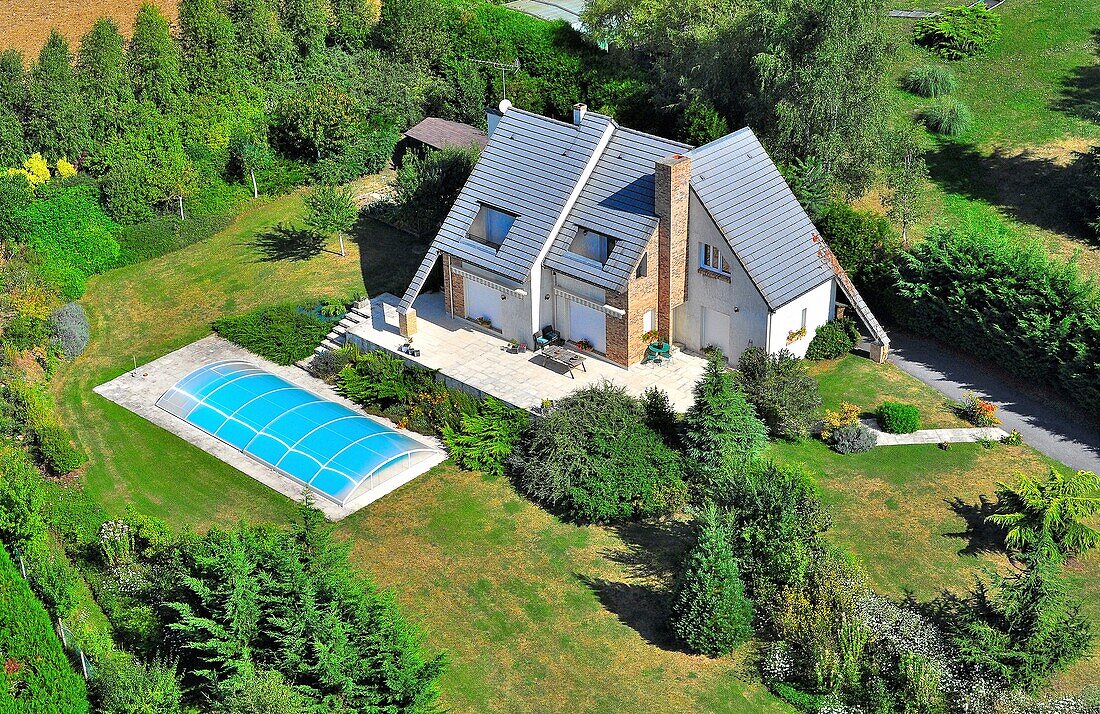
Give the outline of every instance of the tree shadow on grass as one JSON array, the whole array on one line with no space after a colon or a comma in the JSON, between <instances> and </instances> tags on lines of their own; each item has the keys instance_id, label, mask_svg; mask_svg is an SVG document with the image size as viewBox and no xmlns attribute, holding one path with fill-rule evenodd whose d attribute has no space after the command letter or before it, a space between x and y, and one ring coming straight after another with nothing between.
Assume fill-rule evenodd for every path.
<instances>
[{"instance_id":1,"label":"tree shadow on grass","mask_svg":"<svg viewBox=\"0 0 1100 714\"><path fill-rule=\"evenodd\" d=\"M1075 68L1071 74L1062 84L1060 95L1054 103L1055 109L1069 115L1094 122L1100 122L1100 63L1093 63ZM1100 54L1100 29L1096 29L1091 32L1097 54Z\"/></svg>"},{"instance_id":2,"label":"tree shadow on grass","mask_svg":"<svg viewBox=\"0 0 1100 714\"><path fill-rule=\"evenodd\" d=\"M304 261L314 258L325 250L324 245L325 239L311 231L291 227L286 224L281 224L263 233L257 235L254 244L261 254L263 262Z\"/></svg>"},{"instance_id":3,"label":"tree shadow on grass","mask_svg":"<svg viewBox=\"0 0 1100 714\"><path fill-rule=\"evenodd\" d=\"M965 521L966 530L955 533L946 533L945 537L966 540L966 545L958 551L959 555L975 556L981 554L1005 552L1004 542L1005 532L1003 528L986 522L986 518L995 512L995 503L985 495L980 495L977 503L970 503L959 497L945 500L953 512Z\"/></svg>"},{"instance_id":4,"label":"tree shadow on grass","mask_svg":"<svg viewBox=\"0 0 1100 714\"><path fill-rule=\"evenodd\" d=\"M1078 172L1073 153L1030 149L1014 152L999 148L987 155L970 144L944 143L927 155L930 177L946 191L1002 208L1008 216L1018 221L1083 240L1091 239L1091 233L1079 216L1074 201Z\"/></svg>"},{"instance_id":5,"label":"tree shadow on grass","mask_svg":"<svg viewBox=\"0 0 1100 714\"><path fill-rule=\"evenodd\" d=\"M682 650L668 624L674 582L683 557L694 541L694 528L691 523L682 521L668 521L656 523L631 523L618 526L613 529L626 547L622 549L609 549L601 554L604 558L625 567L626 581L616 581L578 574L578 579L592 590L606 609L617 616L619 621L638 632L647 643L668 651Z\"/></svg>"}]
</instances>

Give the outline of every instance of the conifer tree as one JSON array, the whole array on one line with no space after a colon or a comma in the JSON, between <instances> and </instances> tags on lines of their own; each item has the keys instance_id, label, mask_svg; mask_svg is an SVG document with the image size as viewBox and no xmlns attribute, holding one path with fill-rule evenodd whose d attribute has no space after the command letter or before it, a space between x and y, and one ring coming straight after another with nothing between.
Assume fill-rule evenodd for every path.
<instances>
[{"instance_id":1,"label":"conifer tree","mask_svg":"<svg viewBox=\"0 0 1100 714\"><path fill-rule=\"evenodd\" d=\"M183 73L190 87L200 93L219 95L231 94L239 89L243 79L240 57L237 50L235 26L230 18L214 0L182 0L179 10Z\"/></svg>"},{"instance_id":2,"label":"conifer tree","mask_svg":"<svg viewBox=\"0 0 1100 714\"><path fill-rule=\"evenodd\" d=\"M282 27L278 13L272 0L236 0L229 7L229 12L237 32L237 44L248 66L267 84L285 82L293 76L297 50L289 33Z\"/></svg>"},{"instance_id":3,"label":"conifer tree","mask_svg":"<svg viewBox=\"0 0 1100 714\"><path fill-rule=\"evenodd\" d=\"M132 37L127 52L127 59L135 93L136 100L153 103L161 112L170 112L178 103L182 86L180 49L171 35L168 22L155 5L146 3L141 8L135 21Z\"/></svg>"},{"instance_id":4,"label":"conifer tree","mask_svg":"<svg viewBox=\"0 0 1100 714\"><path fill-rule=\"evenodd\" d=\"M767 427L755 415L752 407L746 400L744 395L736 386L732 375L726 366L725 357L718 349L711 353L706 370L694 389L694 403L684 416L682 441L690 475L697 493L705 493L714 488L726 490L734 486L737 478L749 462L761 453L767 442Z\"/></svg>"},{"instance_id":5,"label":"conifer tree","mask_svg":"<svg viewBox=\"0 0 1100 714\"><path fill-rule=\"evenodd\" d=\"M89 111L89 127L92 140L98 144L102 144L123 133L127 115L134 98L132 85L126 65L125 42L115 22L107 18L100 18L81 40L76 67L76 76L81 96Z\"/></svg>"},{"instance_id":6,"label":"conifer tree","mask_svg":"<svg viewBox=\"0 0 1100 714\"><path fill-rule=\"evenodd\" d=\"M22 56L20 52L14 49L8 49L0 53L0 107L4 107L18 114L24 111L27 99L27 78Z\"/></svg>"},{"instance_id":7,"label":"conifer tree","mask_svg":"<svg viewBox=\"0 0 1100 714\"><path fill-rule=\"evenodd\" d=\"M64 156L75 159L88 147L87 108L81 97L72 64L72 56L68 41L57 31L53 30L29 75L26 137L31 147L54 159Z\"/></svg>"},{"instance_id":8,"label":"conifer tree","mask_svg":"<svg viewBox=\"0 0 1100 714\"><path fill-rule=\"evenodd\" d=\"M753 604L746 596L736 560L729 543L730 535L725 527L720 523L716 511L712 508L702 514L697 542L688 554L677 587L672 607L671 626L679 640L692 651L715 657L727 654L752 634Z\"/></svg>"}]
</instances>

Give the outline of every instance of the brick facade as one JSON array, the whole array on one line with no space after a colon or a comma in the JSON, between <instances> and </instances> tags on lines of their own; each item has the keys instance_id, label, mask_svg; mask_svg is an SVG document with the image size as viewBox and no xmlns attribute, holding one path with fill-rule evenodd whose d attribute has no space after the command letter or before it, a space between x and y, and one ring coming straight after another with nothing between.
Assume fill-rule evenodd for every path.
<instances>
[{"instance_id":1,"label":"brick facade","mask_svg":"<svg viewBox=\"0 0 1100 714\"><path fill-rule=\"evenodd\" d=\"M452 267L460 265L459 261L445 252L442 256L445 304L447 311L452 312L454 317L465 318L466 314L464 300L465 296L463 276L453 273Z\"/></svg>"},{"instance_id":2,"label":"brick facade","mask_svg":"<svg viewBox=\"0 0 1100 714\"><path fill-rule=\"evenodd\" d=\"M672 332L672 309L686 301L688 234L688 221L691 161L688 156L674 155L655 162L654 210L659 219L657 264L658 284L658 294L657 329L663 339L669 340Z\"/></svg>"}]
</instances>

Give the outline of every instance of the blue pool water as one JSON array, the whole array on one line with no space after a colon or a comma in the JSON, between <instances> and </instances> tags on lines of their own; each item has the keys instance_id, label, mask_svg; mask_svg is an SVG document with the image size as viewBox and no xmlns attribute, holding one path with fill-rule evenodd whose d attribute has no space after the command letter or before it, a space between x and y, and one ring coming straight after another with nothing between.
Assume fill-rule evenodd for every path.
<instances>
[{"instance_id":1,"label":"blue pool water","mask_svg":"<svg viewBox=\"0 0 1100 714\"><path fill-rule=\"evenodd\" d=\"M334 401L322 397L245 361L226 360L203 366L179 381L157 401L157 406L186 421L341 505L437 453L434 449Z\"/></svg>"}]
</instances>

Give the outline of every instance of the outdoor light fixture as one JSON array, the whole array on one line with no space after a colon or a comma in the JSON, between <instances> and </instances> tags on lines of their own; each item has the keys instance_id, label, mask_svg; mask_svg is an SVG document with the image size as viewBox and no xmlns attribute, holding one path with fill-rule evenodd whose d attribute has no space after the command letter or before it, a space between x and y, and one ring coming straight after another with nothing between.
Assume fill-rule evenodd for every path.
<instances>
[{"instance_id":1,"label":"outdoor light fixture","mask_svg":"<svg viewBox=\"0 0 1100 714\"><path fill-rule=\"evenodd\" d=\"M502 301L506 300L506 296L503 292L500 297Z\"/></svg>"}]
</instances>

